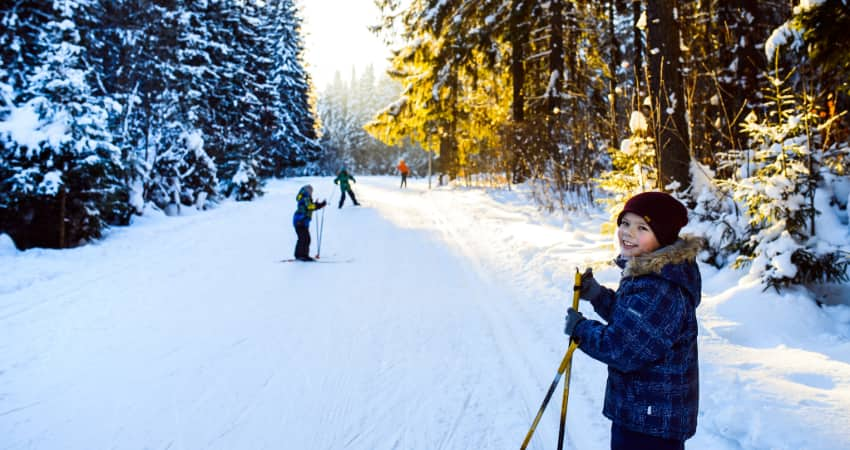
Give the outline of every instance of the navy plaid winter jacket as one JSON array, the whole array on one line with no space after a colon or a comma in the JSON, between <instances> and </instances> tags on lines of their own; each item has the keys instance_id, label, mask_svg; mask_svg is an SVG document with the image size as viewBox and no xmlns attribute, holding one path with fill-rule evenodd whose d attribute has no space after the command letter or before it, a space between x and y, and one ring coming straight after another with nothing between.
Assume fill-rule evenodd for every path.
<instances>
[{"instance_id":1,"label":"navy plaid winter jacket","mask_svg":"<svg viewBox=\"0 0 850 450\"><path fill-rule=\"evenodd\" d=\"M702 239L686 237L651 253L618 262L624 270L617 292L604 287L596 298L590 299L595 310L608 324L586 319L577 325L573 335L579 342L579 348L591 357L609 365L603 414L617 424L629 430L668 439L685 440L695 434L698 409L698 369L696 308L701 299L701 278L695 259L702 246Z\"/></svg>"}]
</instances>

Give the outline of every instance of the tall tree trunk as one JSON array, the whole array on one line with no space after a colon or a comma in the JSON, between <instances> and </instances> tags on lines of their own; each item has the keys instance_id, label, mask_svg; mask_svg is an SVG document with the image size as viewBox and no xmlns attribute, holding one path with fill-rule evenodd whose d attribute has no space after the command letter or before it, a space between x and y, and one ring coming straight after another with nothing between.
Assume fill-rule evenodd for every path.
<instances>
[{"instance_id":1,"label":"tall tree trunk","mask_svg":"<svg viewBox=\"0 0 850 450\"><path fill-rule=\"evenodd\" d=\"M516 123L524 121L524 96L523 89L525 81L524 54L524 48L528 39L526 28L523 24L527 19L524 13L526 10L528 1L522 0L513 0L511 7L510 26L510 37L512 50L511 57L511 69L513 93L512 104L512 120Z\"/></svg>"},{"instance_id":2,"label":"tall tree trunk","mask_svg":"<svg viewBox=\"0 0 850 450\"><path fill-rule=\"evenodd\" d=\"M563 107L561 95L563 83L564 71L564 24L563 20L564 6L564 0L550 0L550 42L549 65L549 80L547 104L547 111L549 123L549 140L547 144L550 158L557 163L553 167L553 175L556 181L559 192L563 192L566 186L563 171L559 168L563 167L563 160L558 143L562 134L560 119Z\"/></svg>"},{"instance_id":3,"label":"tall tree trunk","mask_svg":"<svg viewBox=\"0 0 850 450\"><path fill-rule=\"evenodd\" d=\"M618 129L616 120L617 102L617 96L616 92L617 82L617 61L620 59L619 46L615 31L615 20L616 10L614 0L610 0L608 4L608 14L609 54L608 68L610 73L608 101L609 99L610 141L609 146L614 148L618 147L619 138L618 137Z\"/></svg>"},{"instance_id":4,"label":"tall tree trunk","mask_svg":"<svg viewBox=\"0 0 850 450\"><path fill-rule=\"evenodd\" d=\"M572 1L568 1L565 5L566 29L564 33L565 37L565 47L570 52L565 52L564 56L565 60L565 72L564 76L565 84L565 88L569 95L570 101L570 107L574 107L574 103L575 96L570 93L576 92L577 70L576 58L578 53L577 51L576 37L579 33L577 30L578 26L575 13L575 7Z\"/></svg>"},{"instance_id":5,"label":"tall tree trunk","mask_svg":"<svg viewBox=\"0 0 850 450\"><path fill-rule=\"evenodd\" d=\"M563 44L564 40L563 29L563 15L564 5L563 0L551 0L550 7L550 23L551 27L550 38L550 49L549 60L550 82L554 83L551 90L548 93L548 113L557 115L557 111L561 109L561 90L562 80L564 76L564 51ZM558 78L552 80L553 75Z\"/></svg>"},{"instance_id":6,"label":"tall tree trunk","mask_svg":"<svg viewBox=\"0 0 850 450\"><path fill-rule=\"evenodd\" d=\"M690 165L689 138L685 116L686 107L680 70L680 41L678 27L672 12L676 6L676 0L649 0L647 10L649 60L647 64L653 113L653 125L656 138L657 154L660 188L664 189L673 182L678 182L677 190L684 190L690 187L689 169Z\"/></svg>"},{"instance_id":7,"label":"tall tree trunk","mask_svg":"<svg viewBox=\"0 0 850 450\"><path fill-rule=\"evenodd\" d=\"M633 45L634 49L633 62L633 71L635 78L635 94L633 100L635 104L633 106L634 110L640 110L641 100L641 86L644 78L642 56L643 56L642 31L638 28L638 24L641 14L641 0L632 0L633 22Z\"/></svg>"},{"instance_id":8,"label":"tall tree trunk","mask_svg":"<svg viewBox=\"0 0 850 450\"><path fill-rule=\"evenodd\" d=\"M461 172L460 162L461 160L459 153L457 134L457 126L459 121L457 104L458 100L458 78L453 71L448 80L447 84L451 93L449 99L450 104L448 109L450 113L450 120L448 124L447 137L447 145L446 147L449 152L448 159L450 179L455 179ZM462 172L466 173L466 169Z\"/></svg>"},{"instance_id":9,"label":"tall tree trunk","mask_svg":"<svg viewBox=\"0 0 850 450\"><path fill-rule=\"evenodd\" d=\"M511 72L512 94L511 112L512 126L508 146L510 154L510 165L512 173L512 181L517 184L525 180L528 175L527 164L523 156L523 149L525 145L521 138L523 133L525 117L525 99L524 95L525 75L525 54L524 50L529 41L528 24L528 13L532 0L512 0L509 19L509 36L511 47L511 63L510 68Z\"/></svg>"}]
</instances>

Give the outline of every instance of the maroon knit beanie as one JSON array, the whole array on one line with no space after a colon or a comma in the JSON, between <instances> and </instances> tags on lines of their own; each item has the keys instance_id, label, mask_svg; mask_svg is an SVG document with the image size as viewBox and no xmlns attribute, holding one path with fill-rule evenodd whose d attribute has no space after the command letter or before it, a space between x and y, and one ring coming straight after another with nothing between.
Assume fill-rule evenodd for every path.
<instances>
[{"instance_id":1,"label":"maroon knit beanie","mask_svg":"<svg viewBox=\"0 0 850 450\"><path fill-rule=\"evenodd\" d=\"M617 224L619 225L625 213L630 212L641 216L647 223L655 235L659 243L663 247L673 243L677 240L680 229L688 223L687 210L683 204L670 195L662 192L646 192L633 196L627 201L617 219Z\"/></svg>"}]
</instances>

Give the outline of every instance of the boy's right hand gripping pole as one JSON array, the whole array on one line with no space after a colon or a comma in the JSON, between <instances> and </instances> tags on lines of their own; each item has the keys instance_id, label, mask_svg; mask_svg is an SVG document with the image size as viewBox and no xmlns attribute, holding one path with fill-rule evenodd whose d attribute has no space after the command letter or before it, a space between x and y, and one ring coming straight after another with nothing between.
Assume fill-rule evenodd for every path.
<instances>
[{"instance_id":1,"label":"boy's right hand gripping pole","mask_svg":"<svg viewBox=\"0 0 850 450\"><path fill-rule=\"evenodd\" d=\"M555 389L562 375L566 374L559 430L558 447L559 450L563 449L563 441L565 430L565 423L569 391L569 385L571 370L571 363L572 355L578 345L571 335L568 349L559 367L555 378L545 396L541 406L521 446L521 450L526 449ZM572 308L578 311L581 285L581 275L576 268L573 291L574 291Z\"/></svg>"}]
</instances>

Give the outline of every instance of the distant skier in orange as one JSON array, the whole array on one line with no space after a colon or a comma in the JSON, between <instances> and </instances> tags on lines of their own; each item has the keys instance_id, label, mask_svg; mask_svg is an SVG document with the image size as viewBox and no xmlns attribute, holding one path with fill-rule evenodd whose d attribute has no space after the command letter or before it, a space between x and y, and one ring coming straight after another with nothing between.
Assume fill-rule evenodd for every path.
<instances>
[{"instance_id":1,"label":"distant skier in orange","mask_svg":"<svg viewBox=\"0 0 850 450\"><path fill-rule=\"evenodd\" d=\"M403 158L401 158L397 167L401 175L401 183L400 188L407 187L407 181L406 181L410 171Z\"/></svg>"}]
</instances>

